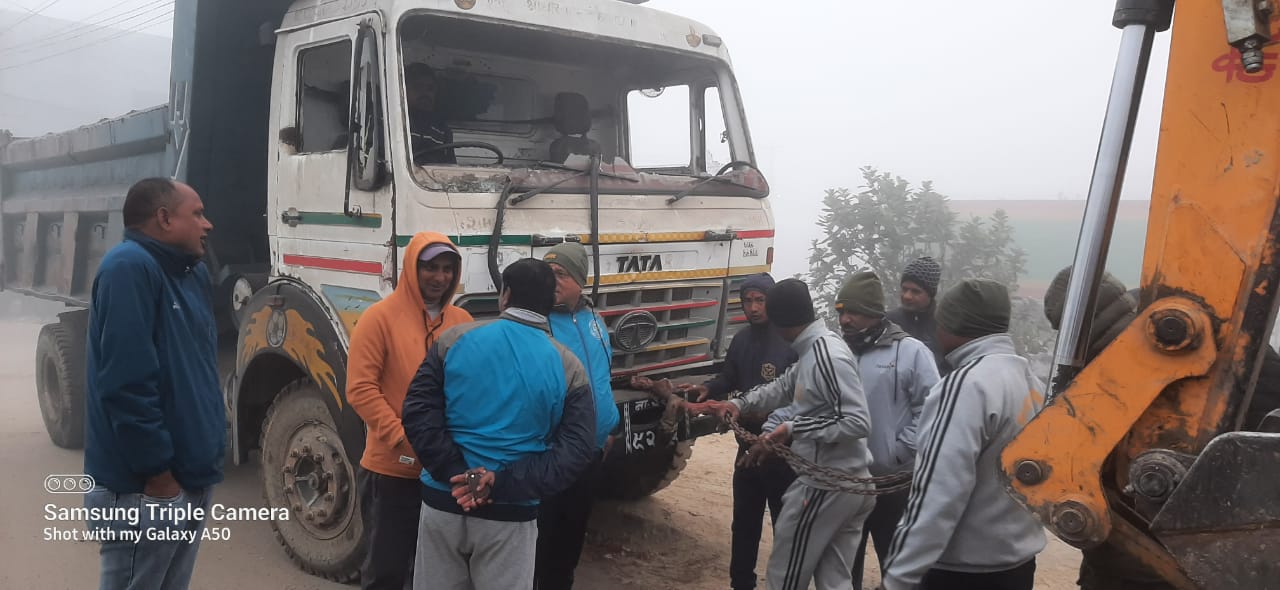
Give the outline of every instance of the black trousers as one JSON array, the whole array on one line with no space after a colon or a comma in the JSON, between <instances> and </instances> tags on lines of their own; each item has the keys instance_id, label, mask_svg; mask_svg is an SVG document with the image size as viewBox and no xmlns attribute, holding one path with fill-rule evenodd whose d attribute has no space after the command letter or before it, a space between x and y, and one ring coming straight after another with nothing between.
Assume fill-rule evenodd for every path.
<instances>
[{"instance_id":1,"label":"black trousers","mask_svg":"<svg viewBox=\"0 0 1280 590\"><path fill-rule=\"evenodd\" d=\"M733 476L733 512L731 546L730 574L731 586L734 590L751 590L756 588L756 567L760 540L762 535L764 510L768 506L771 522L776 522L782 506L782 497L796 476L787 463L775 456L761 466L735 469ZM748 447L740 446L737 457L741 458Z\"/></svg>"},{"instance_id":2,"label":"black trousers","mask_svg":"<svg viewBox=\"0 0 1280 590\"><path fill-rule=\"evenodd\" d=\"M360 469L361 508L367 545L367 554L361 568L361 586L366 590L407 590L412 588L413 568L416 549L421 502L420 480L388 476Z\"/></svg>"},{"instance_id":3,"label":"black trousers","mask_svg":"<svg viewBox=\"0 0 1280 590\"><path fill-rule=\"evenodd\" d=\"M965 573L934 569L929 571L922 580L919 590L1033 590L1035 577L1035 558L1024 564L1009 570L987 573Z\"/></svg>"},{"instance_id":4,"label":"black trousers","mask_svg":"<svg viewBox=\"0 0 1280 590\"><path fill-rule=\"evenodd\" d=\"M570 487L556 496L542 500L539 506L538 525L538 537L536 549L534 584L535 590L570 590L573 586L575 570L580 560L595 493L601 458L598 452L597 457L578 480Z\"/></svg>"},{"instance_id":5,"label":"black trousers","mask_svg":"<svg viewBox=\"0 0 1280 590\"><path fill-rule=\"evenodd\" d=\"M876 496L875 506L864 523L861 542L858 548L852 570L853 586L855 590L862 590L865 561L868 538L870 538L882 569L899 522L909 500L910 490L905 489L895 493Z\"/></svg>"}]
</instances>

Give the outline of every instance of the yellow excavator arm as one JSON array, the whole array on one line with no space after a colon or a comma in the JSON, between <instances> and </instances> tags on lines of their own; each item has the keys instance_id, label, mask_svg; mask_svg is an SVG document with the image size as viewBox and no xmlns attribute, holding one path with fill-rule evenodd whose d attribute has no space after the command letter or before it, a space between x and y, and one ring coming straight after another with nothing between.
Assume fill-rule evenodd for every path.
<instances>
[{"instance_id":1,"label":"yellow excavator arm","mask_svg":"<svg viewBox=\"0 0 1280 590\"><path fill-rule=\"evenodd\" d=\"M1125 32L1074 269L1057 352L1052 402L1003 450L1002 463L1009 490L1061 538L1080 548L1107 546L1149 566L1177 588L1280 589L1280 434L1261 433L1257 424L1243 424L1280 300L1280 257L1276 256L1280 227L1280 48L1272 48L1272 39L1280 40L1280 11L1265 0L1180 1L1121 0L1114 23ZM1152 37L1170 24L1172 37L1137 319L1095 358L1085 364L1084 350L1123 173Z\"/></svg>"}]
</instances>

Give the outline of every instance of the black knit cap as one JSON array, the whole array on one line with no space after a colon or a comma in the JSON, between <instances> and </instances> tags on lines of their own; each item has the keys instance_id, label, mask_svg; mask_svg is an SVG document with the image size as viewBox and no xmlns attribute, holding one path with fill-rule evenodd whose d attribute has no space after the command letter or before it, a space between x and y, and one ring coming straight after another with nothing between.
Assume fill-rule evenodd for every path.
<instances>
[{"instance_id":1,"label":"black knit cap","mask_svg":"<svg viewBox=\"0 0 1280 590\"><path fill-rule=\"evenodd\" d=\"M811 296L807 285L798 279L785 279L770 288L767 294L766 310L771 323L778 327L789 328L804 326L815 321L816 317Z\"/></svg>"},{"instance_id":2,"label":"black knit cap","mask_svg":"<svg viewBox=\"0 0 1280 590\"><path fill-rule=\"evenodd\" d=\"M941 267L938 262L928 256L924 256L909 263L904 270L902 276L902 281L910 281L920 286L932 297L936 297L941 276Z\"/></svg>"},{"instance_id":3,"label":"black knit cap","mask_svg":"<svg viewBox=\"0 0 1280 590\"><path fill-rule=\"evenodd\" d=\"M775 285L774 279L767 273L759 273L745 277L739 288L740 295L744 295L749 291L757 291L767 296L769 289Z\"/></svg>"}]
</instances>

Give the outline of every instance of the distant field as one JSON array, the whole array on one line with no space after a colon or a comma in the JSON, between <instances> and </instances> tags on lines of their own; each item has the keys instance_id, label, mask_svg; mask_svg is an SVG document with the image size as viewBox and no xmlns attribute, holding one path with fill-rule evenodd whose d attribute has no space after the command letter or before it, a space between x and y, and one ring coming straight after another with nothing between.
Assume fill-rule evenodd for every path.
<instances>
[{"instance_id":1,"label":"distant field","mask_svg":"<svg viewBox=\"0 0 1280 590\"><path fill-rule=\"evenodd\" d=\"M1026 274L1019 279L1021 295L1040 298L1055 274L1073 260L1084 201L985 200L975 201L951 200L948 205L959 214L962 221L971 216L987 217L997 209L1005 209L1014 227L1016 243L1027 253ZM1121 201L1108 259L1108 270L1131 288L1137 285L1141 269L1149 201Z\"/></svg>"}]
</instances>

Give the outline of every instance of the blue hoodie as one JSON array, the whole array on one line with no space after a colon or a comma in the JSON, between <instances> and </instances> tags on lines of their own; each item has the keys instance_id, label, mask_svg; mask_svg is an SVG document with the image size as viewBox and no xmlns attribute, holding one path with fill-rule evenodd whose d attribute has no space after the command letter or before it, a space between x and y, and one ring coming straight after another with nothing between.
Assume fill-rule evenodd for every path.
<instances>
[{"instance_id":1,"label":"blue hoodie","mask_svg":"<svg viewBox=\"0 0 1280 590\"><path fill-rule=\"evenodd\" d=\"M611 387L611 362L612 354L608 330L604 321L584 299L574 312L566 306L556 306L549 317L550 329L555 340L574 353L586 369L591 384L596 411L596 447L603 449L609 436L619 422L619 415Z\"/></svg>"},{"instance_id":2,"label":"blue hoodie","mask_svg":"<svg viewBox=\"0 0 1280 590\"><path fill-rule=\"evenodd\" d=\"M104 256L93 283L88 337L85 469L99 484L117 493L141 493L147 479L168 470L185 489L201 489L221 482L225 445L225 416L217 369L217 331L212 311L211 280L203 261L132 230L127 232L123 241Z\"/></svg>"}]
</instances>

